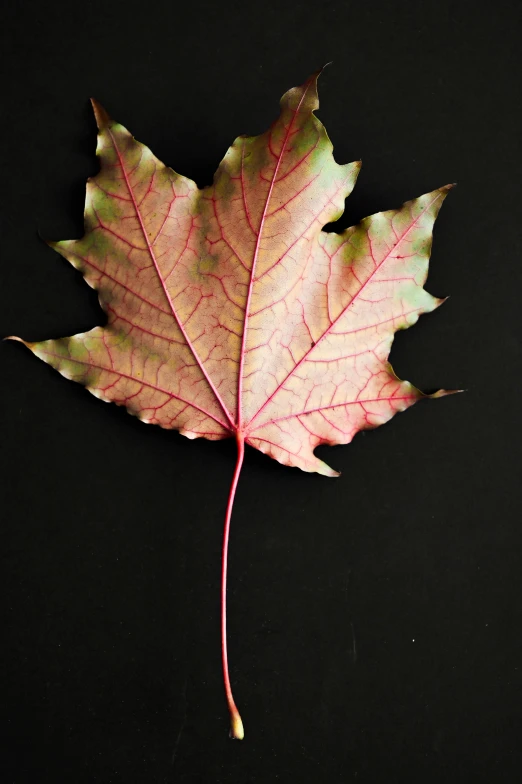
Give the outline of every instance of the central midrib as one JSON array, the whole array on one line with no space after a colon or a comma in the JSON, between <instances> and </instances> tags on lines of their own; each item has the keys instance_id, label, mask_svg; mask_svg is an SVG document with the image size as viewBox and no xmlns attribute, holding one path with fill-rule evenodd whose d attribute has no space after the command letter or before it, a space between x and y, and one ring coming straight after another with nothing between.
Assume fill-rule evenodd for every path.
<instances>
[{"instance_id":1,"label":"central midrib","mask_svg":"<svg viewBox=\"0 0 522 784\"><path fill-rule=\"evenodd\" d=\"M242 408L243 374L246 351L246 345L250 304L251 300L255 275L255 269L258 256L265 221L267 214L269 204L280 166L293 125L310 85L307 85L294 112L292 119L288 126L287 130L268 190L261 218L253 255L245 309L245 314L242 339L240 351L240 363L238 375L237 410L237 432L241 435L242 425Z\"/></svg>"}]
</instances>

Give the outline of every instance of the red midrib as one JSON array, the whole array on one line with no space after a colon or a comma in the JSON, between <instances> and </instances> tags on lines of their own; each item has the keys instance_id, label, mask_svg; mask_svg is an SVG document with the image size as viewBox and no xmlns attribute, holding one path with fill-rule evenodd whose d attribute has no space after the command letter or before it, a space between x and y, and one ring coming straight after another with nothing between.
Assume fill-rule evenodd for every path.
<instances>
[{"instance_id":1,"label":"red midrib","mask_svg":"<svg viewBox=\"0 0 522 784\"><path fill-rule=\"evenodd\" d=\"M98 369L102 371L116 375L155 390L166 395L172 399L175 399L197 410L223 427L227 428L226 424L208 411L194 403L170 391L139 378L130 375L114 369L90 362L87 362L70 357L68 361L84 366ZM63 356L47 351L45 351L46 356L52 357L63 361ZM99 388L103 391L103 387Z\"/></svg>"},{"instance_id":2,"label":"red midrib","mask_svg":"<svg viewBox=\"0 0 522 784\"><path fill-rule=\"evenodd\" d=\"M329 334L332 329L344 315L371 280L376 273L389 258L393 250L395 250L430 207L443 195L440 192L420 213L402 235L398 238L396 242L381 261L375 268L367 279L347 305L314 344L303 356L282 381L249 421L247 428L252 432L251 425L265 408L273 399L286 382L317 347L324 338ZM253 428L255 430L270 422L270 419ZM298 412L290 416L297 416L306 412Z\"/></svg>"},{"instance_id":3,"label":"red midrib","mask_svg":"<svg viewBox=\"0 0 522 784\"><path fill-rule=\"evenodd\" d=\"M379 402L390 403L394 401L400 401L417 399L416 395L404 395L402 396L395 396L346 401L340 403L323 406L294 413L263 422L263 423L257 427L260 428L264 425L287 420L293 418L341 407L347 407L353 405L363 405L369 403Z\"/></svg>"},{"instance_id":4,"label":"red midrib","mask_svg":"<svg viewBox=\"0 0 522 784\"><path fill-rule=\"evenodd\" d=\"M150 241L126 171L123 159L118 147L112 131L108 128L108 132L110 136L122 170L129 194L131 198L140 227L155 269L173 316L180 330L187 345L194 357L198 365L228 421L227 429L235 428L234 422L229 412L205 368L189 338L177 314L164 279L162 275Z\"/></svg>"},{"instance_id":5,"label":"red midrib","mask_svg":"<svg viewBox=\"0 0 522 784\"><path fill-rule=\"evenodd\" d=\"M267 215L268 207L282 159L293 125L303 101L308 91L310 85L308 85L304 91L287 129L285 137L274 171L267 194L256 240L250 273L250 277L245 308L245 314L242 339L240 353L240 363L238 375L238 391L237 395L238 403L238 413L237 430L240 434L242 430L242 406L243 374L246 351L246 345L250 305L255 275L255 269L265 220Z\"/></svg>"}]
</instances>

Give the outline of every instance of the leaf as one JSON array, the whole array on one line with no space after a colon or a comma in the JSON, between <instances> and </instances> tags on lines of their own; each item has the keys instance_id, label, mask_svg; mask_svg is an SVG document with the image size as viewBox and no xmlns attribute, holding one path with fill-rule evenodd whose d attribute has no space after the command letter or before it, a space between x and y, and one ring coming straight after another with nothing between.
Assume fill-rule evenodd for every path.
<instances>
[{"instance_id":1,"label":"leaf","mask_svg":"<svg viewBox=\"0 0 522 784\"><path fill-rule=\"evenodd\" d=\"M318 444L346 444L362 429L379 426L426 395L396 376L388 360L395 331L409 327L443 302L424 291L434 221L451 185L432 191L396 209L378 213L339 234L323 232L323 226L338 219L359 172L360 162L337 165L326 131L317 117L317 73L300 87L289 90L281 100L281 115L266 133L256 137L239 136L223 158L211 186L203 189L163 164L93 101L98 127L99 174L87 182L84 237L50 244L82 273L89 284L97 290L108 323L83 334L25 345L66 377L79 382L100 399L122 405L145 422L179 430L185 437L237 438L238 458L227 509L223 553L222 608L223 667L234 738L244 734L229 685L226 644L226 568L230 515L246 443L287 465L335 477L337 473L313 454Z\"/></svg>"}]
</instances>

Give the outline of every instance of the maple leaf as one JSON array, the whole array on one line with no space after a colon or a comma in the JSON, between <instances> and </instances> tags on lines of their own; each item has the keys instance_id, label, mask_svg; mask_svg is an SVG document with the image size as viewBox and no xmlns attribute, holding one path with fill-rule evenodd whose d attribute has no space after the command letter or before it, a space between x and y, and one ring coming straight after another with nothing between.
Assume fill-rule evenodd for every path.
<instances>
[{"instance_id":1,"label":"maple leaf","mask_svg":"<svg viewBox=\"0 0 522 784\"><path fill-rule=\"evenodd\" d=\"M323 232L324 225L340 218L359 171L361 162L337 165L326 130L316 117L318 73L282 96L280 118L262 136L238 136L219 166L212 185L201 190L191 181L167 167L93 101L98 127L99 174L87 182L84 237L49 244L74 265L98 293L108 324L79 335L24 345L68 378L81 383L96 397L122 405L145 422L177 430L188 438L237 438L238 456L226 512L222 567L222 658L232 737L243 738L243 726L232 695L228 671L226 632L226 579L230 517L246 443L287 465L333 477L338 474L313 454L319 444L347 444L358 431L382 424L420 399L448 394L442 390L429 397L395 375L388 359L395 331L409 327L443 302L424 291L434 222L450 185L411 200L398 209L377 213L339 234Z\"/></svg>"}]
</instances>

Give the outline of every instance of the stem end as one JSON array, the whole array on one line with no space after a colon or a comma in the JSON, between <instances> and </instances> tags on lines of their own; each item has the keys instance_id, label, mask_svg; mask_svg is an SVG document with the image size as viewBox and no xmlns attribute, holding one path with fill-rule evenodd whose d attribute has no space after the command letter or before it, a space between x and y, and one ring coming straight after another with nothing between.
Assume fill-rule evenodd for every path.
<instances>
[{"instance_id":1,"label":"stem end","mask_svg":"<svg viewBox=\"0 0 522 784\"><path fill-rule=\"evenodd\" d=\"M235 707L230 712L231 725L229 734L232 739L240 740L244 740L244 729L241 717L239 713Z\"/></svg>"}]
</instances>

